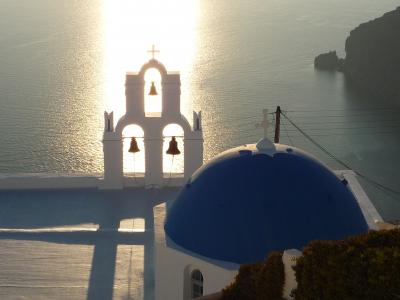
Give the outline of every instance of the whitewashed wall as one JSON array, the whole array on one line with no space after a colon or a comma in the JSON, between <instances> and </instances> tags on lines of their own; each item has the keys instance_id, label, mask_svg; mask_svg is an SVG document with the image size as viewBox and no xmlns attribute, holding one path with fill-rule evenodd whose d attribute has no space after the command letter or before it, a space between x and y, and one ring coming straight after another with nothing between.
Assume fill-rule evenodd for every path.
<instances>
[{"instance_id":1,"label":"whitewashed wall","mask_svg":"<svg viewBox=\"0 0 400 300\"><path fill-rule=\"evenodd\" d=\"M81 176L65 175L43 174L33 174L25 175L4 175L0 176L0 190L13 189L62 189L85 188L97 188L101 183L100 177L94 176Z\"/></svg>"},{"instance_id":2,"label":"whitewashed wall","mask_svg":"<svg viewBox=\"0 0 400 300\"><path fill-rule=\"evenodd\" d=\"M190 299L190 275L193 270L197 269L202 272L204 279L204 295L215 293L220 291L232 282L237 274L237 270L231 270L223 268L171 248L166 245L164 230L164 222L166 211L165 204L161 204L154 209L155 221L155 300L185 300Z\"/></svg>"},{"instance_id":3,"label":"whitewashed wall","mask_svg":"<svg viewBox=\"0 0 400 300\"><path fill-rule=\"evenodd\" d=\"M0 190L12 190L43 189L68 189L91 188L106 189L110 188L109 182L106 182L101 175L95 176L97 175L66 175L44 174L23 174L19 175L0 175ZM120 188L142 187L146 187L144 176L137 176L136 178L132 177L123 177L121 182L119 183ZM172 178L163 178L162 184L159 188L166 187L178 187L183 185L186 179L182 177L174 177Z\"/></svg>"}]
</instances>

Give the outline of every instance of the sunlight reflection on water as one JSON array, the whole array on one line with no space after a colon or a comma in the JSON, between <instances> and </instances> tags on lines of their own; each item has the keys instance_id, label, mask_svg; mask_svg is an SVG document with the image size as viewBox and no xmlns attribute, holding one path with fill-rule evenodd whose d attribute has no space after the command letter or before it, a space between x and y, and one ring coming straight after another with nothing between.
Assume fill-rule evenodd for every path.
<instances>
[{"instance_id":1,"label":"sunlight reflection on water","mask_svg":"<svg viewBox=\"0 0 400 300\"><path fill-rule=\"evenodd\" d=\"M193 59L196 40L195 26L197 21L197 1L174 0L168 1L155 0L143 1L120 1L104 0L102 9L104 34L103 44L105 56L104 72L107 98L106 109L115 111L118 117L124 113L124 105L125 101L124 88L125 75L127 71L136 71L150 58L147 52L149 47L154 43L161 53L156 57L171 71L177 70L186 75L193 67Z\"/></svg>"},{"instance_id":2,"label":"sunlight reflection on water","mask_svg":"<svg viewBox=\"0 0 400 300\"><path fill-rule=\"evenodd\" d=\"M329 1L251 0L247 1L119 0L56 1L42 0L2 0L0 6L0 102L0 173L40 172L63 173L101 173L103 168L102 134L103 130L103 110L114 111L116 121L125 111L124 83L126 71L137 71L150 57L147 51L153 43L162 52L156 57L170 70L181 71L183 113L191 122L191 110L202 110L204 142L204 159L208 160L223 150L243 143L253 143L263 134L253 126L260 121L262 109L267 108L271 111L279 104L298 123L328 149L355 168L394 188L400 189L398 179L398 152L400 148L398 120L399 104L381 99L365 99L348 89L342 75L314 71L312 61L316 54L335 48L343 56L346 37L354 27L398 6L398 0L345 0ZM333 168L341 167L307 141L289 124L282 126L282 142L296 145L314 154ZM394 218L400 210L399 203L371 187L368 191L376 201L379 210ZM125 152L126 158L131 161L130 153Z\"/></svg>"},{"instance_id":3,"label":"sunlight reflection on water","mask_svg":"<svg viewBox=\"0 0 400 300\"><path fill-rule=\"evenodd\" d=\"M117 119L125 113L125 92L124 87L125 75L127 71L138 71L143 63L149 59L148 48L154 43L161 50L157 58L166 66L169 71L179 70L183 74L189 73L193 67L193 60L196 38L194 30L197 20L197 1L174 0L168 1L153 0L149 1L118 1L104 0L102 6L104 34L103 44L105 56L104 71L105 77L105 89L106 101L105 106L107 111L114 111ZM145 112L152 114L161 111L161 91L160 74L156 71L151 69L146 72L145 81ZM124 172L144 172L144 151L139 154L126 154L129 147L129 140L124 138ZM183 171L183 155L175 157L173 163L163 150L164 173ZM186 97L188 87L183 77L182 96L183 112L186 107L191 107L191 101ZM150 85L153 80L159 95L155 96L149 96ZM124 136L143 136L141 131L124 132ZM182 135L178 128L175 132L170 126L167 136ZM168 144L169 140L165 138L164 144ZM140 143L143 149L142 139L138 139ZM182 139L178 138L178 142L182 143Z\"/></svg>"}]
</instances>

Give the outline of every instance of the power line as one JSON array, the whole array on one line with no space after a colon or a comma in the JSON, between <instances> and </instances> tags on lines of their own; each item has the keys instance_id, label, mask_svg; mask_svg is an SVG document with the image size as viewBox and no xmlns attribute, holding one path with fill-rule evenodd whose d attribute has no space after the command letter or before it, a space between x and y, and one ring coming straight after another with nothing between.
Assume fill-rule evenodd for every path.
<instances>
[{"instance_id":1,"label":"power line","mask_svg":"<svg viewBox=\"0 0 400 300\"><path fill-rule=\"evenodd\" d=\"M389 119L385 118L387 119L375 120L370 120L372 119L364 120L349 120L343 121L345 120L335 121L328 121L324 120L307 122L298 122L298 124L306 125L323 124L345 124L364 123L369 123L367 124L374 123L388 123L386 122L392 123L396 125L400 125L400 121L399 118L391 119Z\"/></svg>"},{"instance_id":2,"label":"power line","mask_svg":"<svg viewBox=\"0 0 400 300\"><path fill-rule=\"evenodd\" d=\"M355 109L357 108L351 109L352 108L346 109L320 109L314 110L316 109L310 110L305 110L301 109L297 110L290 110L286 112L304 113L313 112L311 113L318 112L326 112L324 111L333 112L367 112L365 113L379 111L383 112L388 111L386 112L392 113L399 112L400 108L395 108L391 107L383 108L375 107L377 108L365 108Z\"/></svg>"},{"instance_id":3,"label":"power line","mask_svg":"<svg viewBox=\"0 0 400 300\"><path fill-rule=\"evenodd\" d=\"M390 135L399 134L399 131L385 131L373 132L369 131L367 132L347 133L340 133L320 134L318 133L314 134L313 132L313 136L316 137L341 137L348 136L346 137L361 136L366 136L385 135ZM303 136L301 134L299 135L295 135L291 134L291 137ZM293 132L297 132L297 130L289 130L287 131L291 133Z\"/></svg>"},{"instance_id":4,"label":"power line","mask_svg":"<svg viewBox=\"0 0 400 300\"><path fill-rule=\"evenodd\" d=\"M320 136L322 137L327 136L351 136L374 135L391 135L400 134L399 130L388 130L392 129L400 128L400 127L396 126L383 126L382 128L372 127L335 127L313 128L309 128L301 127L304 129L302 130L313 131L312 136ZM298 132L298 129L287 129L288 133ZM281 122L287 125L290 124L285 122ZM369 129L368 131L364 131L363 129ZM299 126L302 124L295 123ZM320 134L324 132L327 134ZM370 130L374 128L376 130ZM322 123L319 124L323 125Z\"/></svg>"},{"instance_id":5,"label":"power line","mask_svg":"<svg viewBox=\"0 0 400 300\"><path fill-rule=\"evenodd\" d=\"M349 170L353 170L356 174L362 178L375 186L390 192L398 196L400 196L400 192L384 185L372 179L356 170L352 168L346 163L337 157L320 144L297 125L283 112L280 113L291 123L292 127L293 126L303 135L313 144L323 152Z\"/></svg>"},{"instance_id":6,"label":"power line","mask_svg":"<svg viewBox=\"0 0 400 300\"><path fill-rule=\"evenodd\" d=\"M291 146L295 146L294 145L287 129L286 124L287 123L282 122L282 124L288 138L289 142L291 145Z\"/></svg>"},{"instance_id":7,"label":"power line","mask_svg":"<svg viewBox=\"0 0 400 300\"><path fill-rule=\"evenodd\" d=\"M363 114L316 114L312 112L309 113L311 114L303 115L296 115L296 118L311 118L309 117L316 118L339 118L360 117L365 117L378 116L382 116L382 114L373 113ZM290 112L292 111L288 111L286 112Z\"/></svg>"},{"instance_id":8,"label":"power line","mask_svg":"<svg viewBox=\"0 0 400 300\"><path fill-rule=\"evenodd\" d=\"M315 128L307 128L307 130L312 131L318 131L337 130L354 130L365 129L369 129L392 128L397 129L395 128L400 128L400 124L398 125L393 125L395 126L389 125L385 126L381 126L378 128L375 126L365 126L347 127L333 127ZM292 129L291 131L293 131Z\"/></svg>"}]
</instances>

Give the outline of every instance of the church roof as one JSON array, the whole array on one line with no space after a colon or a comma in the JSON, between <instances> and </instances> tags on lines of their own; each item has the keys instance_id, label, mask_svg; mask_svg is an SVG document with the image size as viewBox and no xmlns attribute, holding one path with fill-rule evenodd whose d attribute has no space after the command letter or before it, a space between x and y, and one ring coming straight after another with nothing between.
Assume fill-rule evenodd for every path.
<instances>
[{"instance_id":1,"label":"church roof","mask_svg":"<svg viewBox=\"0 0 400 300\"><path fill-rule=\"evenodd\" d=\"M324 239L335 240L368 231L368 226L357 201L345 183L323 164L308 154L297 148L272 143L267 140L262 140L256 145L243 146L226 151L201 167L192 177L169 208L165 228L167 236L177 245L189 251L207 258L240 264L261 261L272 251L296 248L301 249L312 240Z\"/></svg>"}]
</instances>

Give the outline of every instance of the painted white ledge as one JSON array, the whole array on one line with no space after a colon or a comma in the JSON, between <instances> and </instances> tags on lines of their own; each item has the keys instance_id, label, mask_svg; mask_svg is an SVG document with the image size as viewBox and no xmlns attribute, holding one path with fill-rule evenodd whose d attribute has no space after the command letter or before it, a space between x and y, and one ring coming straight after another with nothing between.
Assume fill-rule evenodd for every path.
<instances>
[{"instance_id":1,"label":"painted white ledge","mask_svg":"<svg viewBox=\"0 0 400 300\"><path fill-rule=\"evenodd\" d=\"M0 174L0 190L16 190L39 189L79 189L84 188L103 189L107 189L101 174L61 174L39 173L34 173L30 174ZM177 187L181 186L186 182L182 174L164 174L163 183L159 186L145 186L145 177L143 173L134 174L127 173L122 179L121 188L142 187L154 188Z\"/></svg>"},{"instance_id":2,"label":"painted white ledge","mask_svg":"<svg viewBox=\"0 0 400 300\"><path fill-rule=\"evenodd\" d=\"M382 222L383 220L381 216L362 187L360 183L357 178L357 176L355 172L351 170L336 170L335 173L339 178L347 180L349 189L355 197L360 207L370 229L374 230L378 230L377 222Z\"/></svg>"}]
</instances>

